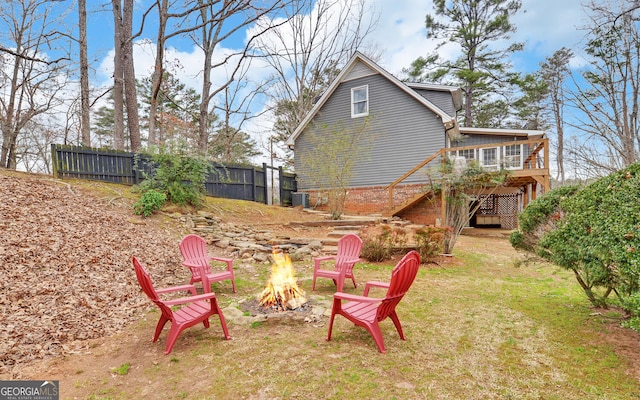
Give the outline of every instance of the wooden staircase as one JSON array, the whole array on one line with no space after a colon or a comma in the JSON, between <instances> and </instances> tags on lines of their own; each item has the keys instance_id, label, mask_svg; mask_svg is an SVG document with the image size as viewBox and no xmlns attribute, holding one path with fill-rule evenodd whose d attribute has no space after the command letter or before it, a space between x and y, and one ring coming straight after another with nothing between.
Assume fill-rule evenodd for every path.
<instances>
[{"instance_id":1,"label":"wooden staircase","mask_svg":"<svg viewBox=\"0 0 640 400\"><path fill-rule=\"evenodd\" d=\"M433 195L432 189L427 191L419 193L412 198L390 211L390 216L392 217L397 215L408 209L412 208L415 205L425 199Z\"/></svg>"}]
</instances>

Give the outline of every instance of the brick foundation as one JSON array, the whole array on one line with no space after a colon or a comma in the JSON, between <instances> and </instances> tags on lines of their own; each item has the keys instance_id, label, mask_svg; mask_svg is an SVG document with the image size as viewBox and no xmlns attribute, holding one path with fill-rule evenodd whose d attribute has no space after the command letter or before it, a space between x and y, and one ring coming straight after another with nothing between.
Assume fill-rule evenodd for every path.
<instances>
[{"instance_id":1,"label":"brick foundation","mask_svg":"<svg viewBox=\"0 0 640 400\"><path fill-rule=\"evenodd\" d=\"M374 187L352 188L348 189L345 204L345 212L349 214L362 215L378 214L389 215L389 192L383 185ZM429 197L399 215L401 217L412 222L420 224L436 225L439 221L440 215L440 198L435 201ZM394 206L398 206L413 198L420 193L425 192L424 185L405 185L396 187L393 192L394 198ZM326 193L315 191L307 191L309 194L309 206L319 210L328 211Z\"/></svg>"}]
</instances>

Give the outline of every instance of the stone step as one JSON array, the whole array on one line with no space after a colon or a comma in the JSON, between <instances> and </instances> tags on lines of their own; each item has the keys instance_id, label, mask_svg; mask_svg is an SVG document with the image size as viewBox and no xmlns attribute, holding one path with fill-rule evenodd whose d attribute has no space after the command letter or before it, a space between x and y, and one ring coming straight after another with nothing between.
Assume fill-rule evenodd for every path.
<instances>
[{"instance_id":1,"label":"stone step","mask_svg":"<svg viewBox=\"0 0 640 400\"><path fill-rule=\"evenodd\" d=\"M328 237L336 238L340 238L347 234L351 234L350 233L358 235L361 232L358 230L341 230L337 231L338 230L327 233Z\"/></svg>"},{"instance_id":2,"label":"stone step","mask_svg":"<svg viewBox=\"0 0 640 400\"><path fill-rule=\"evenodd\" d=\"M336 255L337 253L337 244L334 246L326 246L328 245L323 246L323 253L327 255Z\"/></svg>"},{"instance_id":3,"label":"stone step","mask_svg":"<svg viewBox=\"0 0 640 400\"><path fill-rule=\"evenodd\" d=\"M368 225L372 225L376 223L376 219L363 219L359 220L326 220L310 221L296 222L292 222L289 224L293 226L297 225L299 226L316 227L334 227L353 226L357 226L359 227Z\"/></svg>"},{"instance_id":4,"label":"stone step","mask_svg":"<svg viewBox=\"0 0 640 400\"><path fill-rule=\"evenodd\" d=\"M359 232L360 228L361 230L362 225L345 225L343 226L337 226L333 227L335 231L352 231Z\"/></svg>"},{"instance_id":5,"label":"stone step","mask_svg":"<svg viewBox=\"0 0 640 400\"><path fill-rule=\"evenodd\" d=\"M340 238L338 237L327 237L325 238L319 239L322 243L323 247L330 246L337 246L338 242Z\"/></svg>"}]
</instances>

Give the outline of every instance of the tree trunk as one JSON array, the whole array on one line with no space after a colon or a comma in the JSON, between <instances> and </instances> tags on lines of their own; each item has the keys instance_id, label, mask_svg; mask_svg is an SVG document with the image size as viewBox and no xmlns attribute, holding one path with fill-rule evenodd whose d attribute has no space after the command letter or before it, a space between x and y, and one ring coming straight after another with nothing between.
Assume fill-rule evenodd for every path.
<instances>
[{"instance_id":1,"label":"tree trunk","mask_svg":"<svg viewBox=\"0 0 640 400\"><path fill-rule=\"evenodd\" d=\"M112 0L114 20L114 49L115 53L114 60L114 85L113 90L114 112L114 136L113 147L117 150L124 150L124 91L123 46L123 26L121 0Z\"/></svg>"},{"instance_id":2,"label":"tree trunk","mask_svg":"<svg viewBox=\"0 0 640 400\"><path fill-rule=\"evenodd\" d=\"M148 127L149 131L148 135L148 146L161 145L156 134L156 124L158 104L158 98L163 79L164 71L163 64L166 26L168 17L168 0L162 0L159 6L158 14L159 16L157 40L155 64L152 79L150 99L149 120Z\"/></svg>"},{"instance_id":3,"label":"tree trunk","mask_svg":"<svg viewBox=\"0 0 640 400\"><path fill-rule=\"evenodd\" d=\"M203 156L206 156L208 150L209 130L209 107L211 96L211 80L212 60L213 51L216 41L211 39L212 33L209 32L209 26L205 23L202 28L202 39L201 46L204 52L203 80L201 96L201 100L199 114L198 139L198 153ZM209 21L207 7L202 7L201 11L202 21ZM218 26L217 28L218 32L222 26Z\"/></svg>"},{"instance_id":4,"label":"tree trunk","mask_svg":"<svg viewBox=\"0 0 640 400\"><path fill-rule=\"evenodd\" d=\"M127 114L127 124L130 136L131 152L139 152L141 148L141 140L137 96L133 56L132 26L133 22L133 14L134 0L125 0L123 14L123 30L122 30L124 42L123 55L123 66L124 82L125 98Z\"/></svg>"},{"instance_id":5,"label":"tree trunk","mask_svg":"<svg viewBox=\"0 0 640 400\"><path fill-rule=\"evenodd\" d=\"M79 31L80 83L81 107L81 132L82 144L86 146L91 146L90 125L89 85L88 70L87 41L87 23L86 0L78 0Z\"/></svg>"}]
</instances>

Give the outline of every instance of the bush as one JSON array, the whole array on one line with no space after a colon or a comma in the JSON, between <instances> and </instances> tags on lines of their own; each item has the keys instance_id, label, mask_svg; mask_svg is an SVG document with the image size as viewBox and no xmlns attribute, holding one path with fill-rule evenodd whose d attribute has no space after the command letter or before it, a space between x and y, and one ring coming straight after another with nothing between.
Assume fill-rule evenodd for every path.
<instances>
[{"instance_id":1,"label":"bush","mask_svg":"<svg viewBox=\"0 0 640 400\"><path fill-rule=\"evenodd\" d=\"M444 246L445 229L431 226L428 226L417 230L414 234L414 239L416 242L416 248L423 262L433 258L442 253Z\"/></svg>"},{"instance_id":2,"label":"bush","mask_svg":"<svg viewBox=\"0 0 640 400\"><path fill-rule=\"evenodd\" d=\"M367 261L378 262L383 261L391 257L393 247L391 229L385 225L382 228L382 232L376 235L367 234L367 232L363 233L363 244L361 252L361 257L365 258Z\"/></svg>"},{"instance_id":3,"label":"bush","mask_svg":"<svg viewBox=\"0 0 640 400\"><path fill-rule=\"evenodd\" d=\"M164 204L166 200L166 195L153 189L150 189L143 193L139 201L134 204L134 213L137 215L142 215L145 217L147 217L156 211L160 209Z\"/></svg>"},{"instance_id":4,"label":"bush","mask_svg":"<svg viewBox=\"0 0 640 400\"><path fill-rule=\"evenodd\" d=\"M143 194L153 189L166 195L166 201L176 204L183 205L190 205L197 207L202 206L202 201L205 191L204 185L210 168L209 162L205 159L198 156L190 156L179 154L173 154L165 151L161 151L157 154L152 155L152 159L155 165L154 174L143 181L139 186Z\"/></svg>"},{"instance_id":5,"label":"bush","mask_svg":"<svg viewBox=\"0 0 640 400\"><path fill-rule=\"evenodd\" d=\"M615 294L625 309L637 316L640 285L640 206L638 198L640 183L640 162L601 179L581 189L573 188L559 189L537 199L528 206L520 217L521 231L517 234L512 234L511 241L514 246L531 250L548 261L572 271L589 300L596 306L607 307L610 295Z\"/></svg>"}]
</instances>

